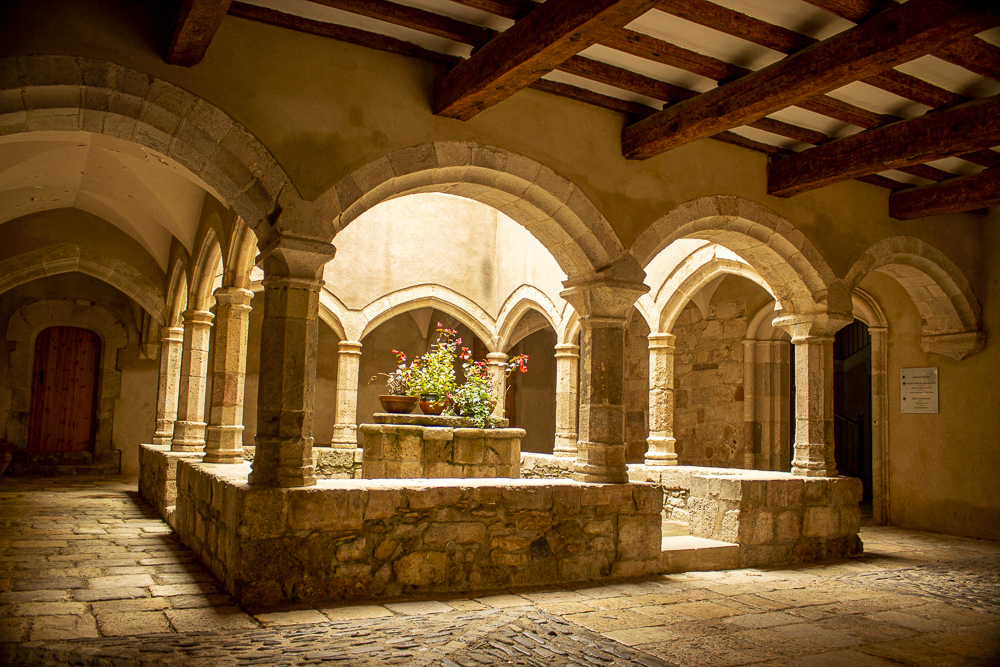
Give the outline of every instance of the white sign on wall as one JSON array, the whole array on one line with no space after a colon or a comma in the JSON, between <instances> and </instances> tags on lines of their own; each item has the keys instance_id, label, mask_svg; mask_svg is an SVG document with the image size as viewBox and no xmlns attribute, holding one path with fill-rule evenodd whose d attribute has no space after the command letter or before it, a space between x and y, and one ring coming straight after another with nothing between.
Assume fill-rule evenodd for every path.
<instances>
[{"instance_id":1,"label":"white sign on wall","mask_svg":"<svg viewBox=\"0 0 1000 667\"><path fill-rule=\"evenodd\" d=\"M939 413L938 388L938 367L925 367L921 368L901 368L901 412L917 414L935 414Z\"/></svg>"}]
</instances>

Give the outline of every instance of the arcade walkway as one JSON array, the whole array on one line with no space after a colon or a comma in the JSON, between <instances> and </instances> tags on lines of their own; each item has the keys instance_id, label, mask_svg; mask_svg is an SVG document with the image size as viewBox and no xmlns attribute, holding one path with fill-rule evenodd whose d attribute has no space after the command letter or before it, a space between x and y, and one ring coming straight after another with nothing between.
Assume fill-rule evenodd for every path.
<instances>
[{"instance_id":1,"label":"arcade walkway","mask_svg":"<svg viewBox=\"0 0 1000 667\"><path fill-rule=\"evenodd\" d=\"M344 606L240 610L136 495L134 478L28 480L5 477L0 478L0 664L9 665L397 665L574 665L715 666L732 665L875 666L1000 665L1000 543L878 527L862 529L867 554L863 558L780 570L746 570L662 576L654 579L543 590L506 590L483 596L376 602Z\"/></svg>"}]
</instances>

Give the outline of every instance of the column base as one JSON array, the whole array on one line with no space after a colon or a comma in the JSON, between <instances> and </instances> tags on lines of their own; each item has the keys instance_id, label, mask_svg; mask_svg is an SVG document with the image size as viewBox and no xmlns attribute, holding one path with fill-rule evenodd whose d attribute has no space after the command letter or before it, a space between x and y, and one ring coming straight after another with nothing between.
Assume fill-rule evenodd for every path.
<instances>
[{"instance_id":1,"label":"column base","mask_svg":"<svg viewBox=\"0 0 1000 667\"><path fill-rule=\"evenodd\" d=\"M330 445L333 449L343 450L350 449L352 450L358 448L357 431L356 425L352 424L348 425L340 424L335 424L333 434Z\"/></svg>"},{"instance_id":2,"label":"column base","mask_svg":"<svg viewBox=\"0 0 1000 667\"><path fill-rule=\"evenodd\" d=\"M244 462L242 451L242 433L245 428L241 425L213 425L207 427L206 435L205 456L203 461L207 463L215 463L238 464Z\"/></svg>"},{"instance_id":3,"label":"column base","mask_svg":"<svg viewBox=\"0 0 1000 667\"><path fill-rule=\"evenodd\" d=\"M554 444L553 455L560 457L578 457L578 433L574 433L556 434Z\"/></svg>"},{"instance_id":4,"label":"column base","mask_svg":"<svg viewBox=\"0 0 1000 667\"><path fill-rule=\"evenodd\" d=\"M203 450L205 445L205 430L207 425L203 422L176 421L174 424L174 436L171 443L171 451L190 452L199 452Z\"/></svg>"},{"instance_id":5,"label":"column base","mask_svg":"<svg viewBox=\"0 0 1000 667\"><path fill-rule=\"evenodd\" d=\"M573 480L592 483L628 483L629 479L625 459L625 444L591 443L580 442L578 458L573 470Z\"/></svg>"},{"instance_id":6,"label":"column base","mask_svg":"<svg viewBox=\"0 0 1000 667\"><path fill-rule=\"evenodd\" d=\"M257 438L255 442L255 452L251 471L248 477L248 484L255 486L289 488L311 486L315 485L317 480L312 455L312 437L306 443L301 439L288 440Z\"/></svg>"},{"instance_id":7,"label":"column base","mask_svg":"<svg viewBox=\"0 0 1000 667\"><path fill-rule=\"evenodd\" d=\"M792 474L797 476L818 477L834 477L838 476L835 462L827 455L831 453L832 445L822 444L795 444L795 457L792 463Z\"/></svg>"},{"instance_id":8,"label":"column base","mask_svg":"<svg viewBox=\"0 0 1000 667\"><path fill-rule=\"evenodd\" d=\"M676 438L666 436L649 436L646 440L648 448L644 460L645 465L650 466L675 466L679 464L678 457L675 451Z\"/></svg>"}]
</instances>

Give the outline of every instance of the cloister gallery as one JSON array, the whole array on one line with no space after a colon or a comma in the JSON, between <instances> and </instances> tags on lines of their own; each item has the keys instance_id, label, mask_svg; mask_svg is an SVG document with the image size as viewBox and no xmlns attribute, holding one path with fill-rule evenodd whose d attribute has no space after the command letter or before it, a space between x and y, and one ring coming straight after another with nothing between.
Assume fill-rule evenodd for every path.
<instances>
[{"instance_id":1,"label":"cloister gallery","mask_svg":"<svg viewBox=\"0 0 1000 667\"><path fill-rule=\"evenodd\" d=\"M122 474L138 477L141 492L236 597L249 603L455 590L648 574L700 564L673 562L661 546L661 518L690 523L692 536L730 544L725 567L761 565L859 553L862 514L875 523L1000 540L998 344L990 330L1000 323L1000 222L995 207L902 221L889 216L885 181L846 180L789 197L769 195L767 153L740 141L700 139L642 161L622 156L622 109L528 88L464 121L430 113L428 91L445 66L390 42L331 39L242 17L256 6L237 3L210 29L200 64L164 62L157 39L160 14L113 2L52 2L16 3L0 12L0 332L0 433L12 455L8 475ZM497 367L518 353L530 356L529 373L512 375L497 394L521 437L519 478L363 479L358 429L381 410L371 377L394 368L393 348L418 356L433 343L438 326L456 329L475 356ZM906 369L933 369L937 404L924 411L907 410ZM416 542L381 533L389 523L422 532ZM58 383L85 387L68 395Z\"/></svg>"}]
</instances>

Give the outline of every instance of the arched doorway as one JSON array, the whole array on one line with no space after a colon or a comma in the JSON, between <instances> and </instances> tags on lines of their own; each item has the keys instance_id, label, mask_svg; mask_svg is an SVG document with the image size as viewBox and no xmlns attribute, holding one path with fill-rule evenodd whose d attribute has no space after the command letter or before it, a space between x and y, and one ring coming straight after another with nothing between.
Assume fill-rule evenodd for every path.
<instances>
[{"instance_id":1,"label":"arched doorway","mask_svg":"<svg viewBox=\"0 0 1000 667\"><path fill-rule=\"evenodd\" d=\"M97 422L95 417L98 397L101 351L101 341L97 333L83 328L64 326L55 326L42 330L36 338L32 379L32 393L27 450L34 452L68 453L93 451Z\"/></svg>"},{"instance_id":2,"label":"arched doorway","mask_svg":"<svg viewBox=\"0 0 1000 667\"><path fill-rule=\"evenodd\" d=\"M858 319L836 333L834 345L834 430L835 456L838 474L861 479L863 484L862 508L866 515L871 515L873 494L872 475L872 346L868 325Z\"/></svg>"}]
</instances>

